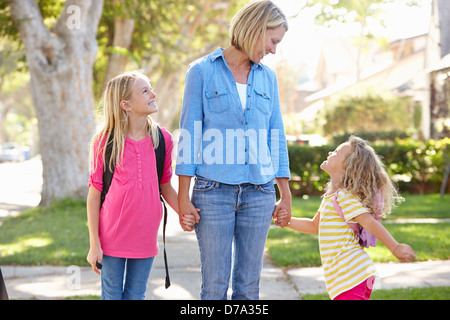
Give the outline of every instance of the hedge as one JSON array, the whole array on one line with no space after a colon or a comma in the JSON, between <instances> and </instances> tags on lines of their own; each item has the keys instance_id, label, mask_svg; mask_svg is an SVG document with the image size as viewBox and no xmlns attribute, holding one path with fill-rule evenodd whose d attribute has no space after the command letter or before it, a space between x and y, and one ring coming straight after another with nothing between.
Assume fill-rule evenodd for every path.
<instances>
[{"instance_id":1,"label":"hedge","mask_svg":"<svg viewBox=\"0 0 450 320\"><path fill-rule=\"evenodd\" d=\"M382 159L387 169L388 173L397 184L401 192L421 193L438 192L442 183L446 164L449 162L450 138L439 140L420 141L410 138L397 139L393 142L382 141L371 143L377 153ZM329 151L333 151L338 145L329 145L315 146L288 144L288 150L290 163L291 179L290 183L292 193L297 196L319 194L323 194L323 189L329 178L327 174L320 169L320 165L327 157ZM449 184L445 192L450 190Z\"/></svg>"}]
</instances>

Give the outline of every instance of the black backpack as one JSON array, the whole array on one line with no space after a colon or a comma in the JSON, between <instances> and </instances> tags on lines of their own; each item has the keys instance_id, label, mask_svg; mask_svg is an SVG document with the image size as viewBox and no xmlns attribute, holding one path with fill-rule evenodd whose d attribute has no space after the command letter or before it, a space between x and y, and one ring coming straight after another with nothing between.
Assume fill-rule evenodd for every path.
<instances>
[{"instance_id":1,"label":"black backpack","mask_svg":"<svg viewBox=\"0 0 450 320\"><path fill-rule=\"evenodd\" d=\"M165 244L165 233L167 221L167 208L165 202L162 197L161 192L160 184L163 173L164 166L165 160L165 142L163 134L159 126L158 125L159 139L159 145L155 150L155 154L156 158L159 187L160 199L163 205L164 209L163 233L164 255L165 269L166 273L165 286L166 290L170 285L170 279L168 269L167 257L166 253ZM112 130L106 146L105 161L105 170L103 176L103 189L101 193L101 207L105 199L107 193L111 184L114 172L114 167L110 171L109 164L111 159L112 149L113 144L112 141L114 137L114 131Z\"/></svg>"}]
</instances>

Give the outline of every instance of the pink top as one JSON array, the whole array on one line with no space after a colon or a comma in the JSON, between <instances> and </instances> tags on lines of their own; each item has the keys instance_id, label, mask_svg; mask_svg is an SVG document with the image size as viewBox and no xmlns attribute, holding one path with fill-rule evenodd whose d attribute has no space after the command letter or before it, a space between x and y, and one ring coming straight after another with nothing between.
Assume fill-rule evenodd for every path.
<instances>
[{"instance_id":1,"label":"pink top","mask_svg":"<svg viewBox=\"0 0 450 320\"><path fill-rule=\"evenodd\" d=\"M162 216L162 207L159 197L159 192L155 153L153 147L152 139L148 136L138 142L126 137L124 147L123 160L116 165L111 184L100 212L99 223L99 234L102 251L106 255L125 258L149 258L157 255L159 250L157 239L158 231ZM161 180L161 184L169 182L172 176L172 160L171 155L173 147L173 140L171 134L165 129L161 127L165 140L166 152L163 176ZM101 191L103 183L102 181L104 165L101 154L95 154L98 164L96 168L91 162L91 170L88 184ZM94 153L97 149L98 140L94 146Z\"/></svg>"}]
</instances>

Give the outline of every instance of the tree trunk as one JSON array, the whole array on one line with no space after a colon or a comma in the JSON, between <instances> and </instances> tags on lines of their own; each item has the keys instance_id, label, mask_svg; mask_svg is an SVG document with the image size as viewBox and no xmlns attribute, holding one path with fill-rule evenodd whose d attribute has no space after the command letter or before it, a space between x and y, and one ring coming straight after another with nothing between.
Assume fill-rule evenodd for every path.
<instances>
[{"instance_id":1,"label":"tree trunk","mask_svg":"<svg viewBox=\"0 0 450 320\"><path fill-rule=\"evenodd\" d=\"M44 26L42 17L35 0L10 0L11 16L18 25L21 38L25 46L31 81L32 96L38 121L43 169L43 185L41 205L49 205L53 200L68 197L86 197L88 189L87 185L89 169L89 144L95 128L93 113L94 102L92 89L93 67L97 50L96 34L103 7L103 0L87 0L83 1L67 0L55 27L50 31Z\"/></svg>"},{"instance_id":2,"label":"tree trunk","mask_svg":"<svg viewBox=\"0 0 450 320\"><path fill-rule=\"evenodd\" d=\"M178 115L180 108L180 95L183 76L183 70L178 70L176 71L168 71L163 73L153 86L154 86L157 97L158 113L152 114L152 118L165 128L172 129L173 120Z\"/></svg>"},{"instance_id":3,"label":"tree trunk","mask_svg":"<svg viewBox=\"0 0 450 320\"><path fill-rule=\"evenodd\" d=\"M110 55L106 72L104 79L103 88L104 89L109 80L116 76L124 71L126 67L128 62L128 58L125 54L118 52L114 52L115 48L127 49L127 51L130 47L134 30L135 23L134 19L130 19L119 17L114 18L114 34L113 41L112 45L113 51Z\"/></svg>"}]
</instances>

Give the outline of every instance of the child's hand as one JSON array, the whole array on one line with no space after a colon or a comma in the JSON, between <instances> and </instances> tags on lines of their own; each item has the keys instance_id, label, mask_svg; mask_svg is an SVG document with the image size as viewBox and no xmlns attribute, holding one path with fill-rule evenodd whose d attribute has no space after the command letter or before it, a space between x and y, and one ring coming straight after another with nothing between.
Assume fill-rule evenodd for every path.
<instances>
[{"instance_id":1,"label":"child's hand","mask_svg":"<svg viewBox=\"0 0 450 320\"><path fill-rule=\"evenodd\" d=\"M179 221L181 226L184 231L190 232L194 230L194 225L198 222L196 218L193 214L184 214L179 216L180 221ZM196 208L197 212L200 212L200 209Z\"/></svg>"},{"instance_id":2,"label":"child's hand","mask_svg":"<svg viewBox=\"0 0 450 320\"><path fill-rule=\"evenodd\" d=\"M103 256L103 252L100 246L93 246L95 247L90 247L90 249L87 256L87 260L92 267L93 271L100 275L100 271L96 264L96 262L97 262L101 263Z\"/></svg>"},{"instance_id":3,"label":"child's hand","mask_svg":"<svg viewBox=\"0 0 450 320\"><path fill-rule=\"evenodd\" d=\"M277 226L282 226L280 225L287 224L287 226L290 222L288 220L289 216L287 210L283 209L280 209L276 218L275 217L275 222Z\"/></svg>"},{"instance_id":4,"label":"child's hand","mask_svg":"<svg viewBox=\"0 0 450 320\"><path fill-rule=\"evenodd\" d=\"M416 255L413 250L409 245L405 244L400 244L394 249L393 253L396 258L403 262L409 262L410 260L414 260L417 258Z\"/></svg>"}]
</instances>

